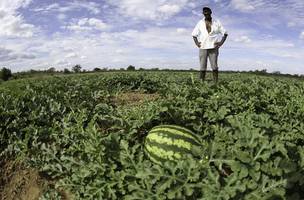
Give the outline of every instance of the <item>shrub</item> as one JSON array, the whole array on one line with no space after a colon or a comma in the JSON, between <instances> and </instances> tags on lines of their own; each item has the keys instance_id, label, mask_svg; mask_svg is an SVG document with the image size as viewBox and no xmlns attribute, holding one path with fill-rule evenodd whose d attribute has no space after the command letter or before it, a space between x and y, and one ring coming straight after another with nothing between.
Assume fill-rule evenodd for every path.
<instances>
[{"instance_id":1,"label":"shrub","mask_svg":"<svg viewBox=\"0 0 304 200\"><path fill-rule=\"evenodd\" d=\"M10 69L3 67L1 71L0 72L0 78L5 81L9 80L12 76L12 73Z\"/></svg>"}]
</instances>

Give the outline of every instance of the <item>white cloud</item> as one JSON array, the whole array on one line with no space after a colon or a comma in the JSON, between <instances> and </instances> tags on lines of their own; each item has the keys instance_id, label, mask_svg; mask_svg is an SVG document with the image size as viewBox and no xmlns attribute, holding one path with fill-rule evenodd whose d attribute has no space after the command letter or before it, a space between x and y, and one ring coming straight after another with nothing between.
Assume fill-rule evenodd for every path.
<instances>
[{"instance_id":1,"label":"white cloud","mask_svg":"<svg viewBox=\"0 0 304 200\"><path fill-rule=\"evenodd\" d=\"M196 5L194 2L189 2L188 5L188 7L193 9L194 7L195 9Z\"/></svg>"},{"instance_id":2,"label":"white cloud","mask_svg":"<svg viewBox=\"0 0 304 200\"><path fill-rule=\"evenodd\" d=\"M61 7L60 6L58 3L53 3L53 4L48 5L44 7L42 7L34 8L33 11L38 12L48 12L53 10L57 10Z\"/></svg>"},{"instance_id":3,"label":"white cloud","mask_svg":"<svg viewBox=\"0 0 304 200\"><path fill-rule=\"evenodd\" d=\"M299 38L304 40L304 31L302 31L299 37L301 37Z\"/></svg>"},{"instance_id":4,"label":"white cloud","mask_svg":"<svg viewBox=\"0 0 304 200\"><path fill-rule=\"evenodd\" d=\"M231 0L228 8L232 8L236 10L240 11L244 13L250 13L255 14L254 18L257 24L265 24L265 27L269 27L276 26L282 24L282 22L286 23L288 27L298 26L300 25L304 26L304 13L301 11L304 10L304 0L283 0L285 1L273 0ZM248 18L249 23L252 21L252 17Z\"/></svg>"},{"instance_id":5,"label":"white cloud","mask_svg":"<svg viewBox=\"0 0 304 200\"><path fill-rule=\"evenodd\" d=\"M277 63L277 66L282 66L287 63L292 62L299 63L292 67L294 67L298 65L303 62L304 53L304 49L290 41L276 38L272 37L264 37L252 35L250 37L251 42L240 42L241 37L233 38L232 40L228 40L224 47L227 47L227 51L239 52L239 54L245 54L245 52L251 52L244 56L245 57L250 60L254 61L254 57L258 57L269 58L264 62L270 62L274 59L278 61L279 59L282 63ZM246 41L247 36L243 38ZM286 71L291 70L290 68Z\"/></svg>"},{"instance_id":6,"label":"white cloud","mask_svg":"<svg viewBox=\"0 0 304 200\"><path fill-rule=\"evenodd\" d=\"M100 12L99 4L95 3L96 2L76 1L72 1L62 4L55 3L42 7L37 7L33 9L33 11L38 12L42 12L46 13L51 12L62 12L62 13L71 11L85 9L91 13L94 14L99 14Z\"/></svg>"},{"instance_id":7,"label":"white cloud","mask_svg":"<svg viewBox=\"0 0 304 200\"><path fill-rule=\"evenodd\" d=\"M295 27L296 25L296 23L294 22L288 22L287 25L289 27Z\"/></svg>"},{"instance_id":8,"label":"white cloud","mask_svg":"<svg viewBox=\"0 0 304 200\"><path fill-rule=\"evenodd\" d=\"M92 34L91 37L87 37L87 33L81 34L75 34L71 37L63 34L56 34L52 37L48 36L40 36L34 39L24 41L18 46L12 45L12 49L18 49L21 51L35 52L36 58L33 60L25 60L19 63L0 60L0 64L11 66L13 71L19 70L38 69L42 69L47 66L52 66L59 70L63 69L63 67L70 67L76 64L81 64L84 69L92 69L95 67L124 67L133 64L137 66L149 67L156 66L160 68L171 67L183 68L189 66L189 59L185 59L192 56L191 50L196 50L192 44L188 34L182 34L178 33L176 28L152 28L142 31L130 30L119 32L104 32L99 35ZM183 56L176 58L177 52L183 52ZM160 56L157 52L163 52Z\"/></svg>"},{"instance_id":9,"label":"white cloud","mask_svg":"<svg viewBox=\"0 0 304 200\"><path fill-rule=\"evenodd\" d=\"M117 49L115 52L118 54L123 54L124 52L125 51L121 49Z\"/></svg>"},{"instance_id":10,"label":"white cloud","mask_svg":"<svg viewBox=\"0 0 304 200\"><path fill-rule=\"evenodd\" d=\"M29 52L35 52L36 59L24 59L21 63L14 62L14 55L1 64L9 62L13 63L14 71L23 69L19 67L28 66L27 70L30 68L35 69L52 66L59 70L79 64L85 69L92 69L95 67L103 67L116 68L125 67L131 64L137 67L143 67L147 68L152 67L166 68L185 69L193 68L198 69L198 63L197 50L189 34L180 34L188 29L182 28L150 28L140 31L132 29L120 32L102 32L100 36L93 34L89 37L85 34L76 34L72 37L61 34L57 34L52 37L39 38L22 43L23 48L19 47L19 53L26 50ZM267 68L268 71L296 72L298 65L294 64L300 61L304 56L304 50L299 49L292 42L275 39L262 39L252 35L252 31L240 31L240 33L231 33L230 37L239 36L245 36L255 42L246 43L236 42L232 39L228 40L221 50L221 55L219 61L222 70L251 70ZM290 60L291 57L294 62L292 68L283 68ZM6 54L11 55L12 51L7 50L17 48L6 48L6 50L2 50L2 55ZM249 51L251 56L240 56ZM235 53L235 57L229 57L230 52ZM260 63L257 63L256 55L263 55L258 56ZM276 59L278 62L271 62ZM265 62L265 66L260 64Z\"/></svg>"},{"instance_id":11,"label":"white cloud","mask_svg":"<svg viewBox=\"0 0 304 200\"><path fill-rule=\"evenodd\" d=\"M64 59L58 59L60 60L56 60L55 64L60 66L64 66L71 65L71 63Z\"/></svg>"},{"instance_id":12,"label":"white cloud","mask_svg":"<svg viewBox=\"0 0 304 200\"><path fill-rule=\"evenodd\" d=\"M90 18L89 20L88 18L84 25L89 25L94 27L95 29L100 30L104 30L108 28L108 25L101 20L94 18Z\"/></svg>"},{"instance_id":13,"label":"white cloud","mask_svg":"<svg viewBox=\"0 0 304 200\"><path fill-rule=\"evenodd\" d=\"M32 54L27 54L20 52L14 51L10 49L8 49L4 47L0 47L0 59L2 62L7 61L14 61L26 59L32 59L36 58L36 56Z\"/></svg>"},{"instance_id":14,"label":"white cloud","mask_svg":"<svg viewBox=\"0 0 304 200\"><path fill-rule=\"evenodd\" d=\"M10 60L15 59L18 57L14 56L11 55L12 51L3 47L0 47L0 60L2 61L6 61Z\"/></svg>"},{"instance_id":15,"label":"white cloud","mask_svg":"<svg viewBox=\"0 0 304 200\"><path fill-rule=\"evenodd\" d=\"M57 18L62 21L66 19L67 17L67 15L62 13L61 13L57 15Z\"/></svg>"},{"instance_id":16,"label":"white cloud","mask_svg":"<svg viewBox=\"0 0 304 200\"><path fill-rule=\"evenodd\" d=\"M68 54L64 57L67 58L73 58L77 57L77 54L74 52Z\"/></svg>"},{"instance_id":17,"label":"white cloud","mask_svg":"<svg viewBox=\"0 0 304 200\"><path fill-rule=\"evenodd\" d=\"M108 25L101 20L100 19L92 18L81 18L83 19L79 19L77 23L72 23L69 25L65 27L65 28L70 30L79 32L82 31L89 31L96 30L103 31L109 28L109 25Z\"/></svg>"},{"instance_id":18,"label":"white cloud","mask_svg":"<svg viewBox=\"0 0 304 200\"><path fill-rule=\"evenodd\" d=\"M28 6L31 2L31 0L1 0L0 3L0 36L17 37L32 37L34 33L34 25L26 23L23 17L18 11L19 8L24 8Z\"/></svg>"},{"instance_id":19,"label":"white cloud","mask_svg":"<svg viewBox=\"0 0 304 200\"><path fill-rule=\"evenodd\" d=\"M167 4L163 5L157 8L157 12L158 10L159 12L169 14L167 15L171 16L177 13L181 10L181 7L178 5L172 5Z\"/></svg>"},{"instance_id":20,"label":"white cloud","mask_svg":"<svg viewBox=\"0 0 304 200\"><path fill-rule=\"evenodd\" d=\"M237 49L245 51L250 50L258 51L259 52L263 53L267 52L280 57L281 56L280 52L279 54L274 53L280 50L292 53L293 49L297 49L298 50L294 43L293 42L280 39L270 38L264 38L257 36L250 36L253 38L251 39L247 36L242 36L240 37L236 37L231 40L233 41L229 43L229 48ZM252 42L250 41L254 41L255 42Z\"/></svg>"},{"instance_id":21,"label":"white cloud","mask_svg":"<svg viewBox=\"0 0 304 200\"><path fill-rule=\"evenodd\" d=\"M251 4L250 1L246 0L232 0L231 2L231 6L236 9L242 11L249 11L254 10L255 6L254 8L254 5Z\"/></svg>"},{"instance_id":22,"label":"white cloud","mask_svg":"<svg viewBox=\"0 0 304 200\"><path fill-rule=\"evenodd\" d=\"M101 39L104 44L113 45L119 45L123 44L126 48L131 46L143 49L161 49L165 51L177 51L181 50L183 51L191 49L194 45L191 39L190 34L182 34L176 30L185 31L184 29L168 28L158 28L152 27L154 28L149 28L143 31L132 30L132 29L123 32L101 33Z\"/></svg>"},{"instance_id":23,"label":"white cloud","mask_svg":"<svg viewBox=\"0 0 304 200\"><path fill-rule=\"evenodd\" d=\"M82 8L86 9L92 13L93 14L99 14L100 12L99 4L95 3L95 2L79 1L73 1L75 2L70 2L68 5L73 8L77 9L78 8Z\"/></svg>"},{"instance_id":24,"label":"white cloud","mask_svg":"<svg viewBox=\"0 0 304 200\"><path fill-rule=\"evenodd\" d=\"M72 24L70 25L65 27L66 29L71 30L77 32L90 31L94 29L92 27L82 26L81 26L77 24Z\"/></svg>"},{"instance_id":25,"label":"white cloud","mask_svg":"<svg viewBox=\"0 0 304 200\"><path fill-rule=\"evenodd\" d=\"M167 19L173 16L181 11L183 7L187 6L188 0L173 0L169 1L165 0L156 0L152 1L148 0L131 0L133 1L127 0L113 0L108 2L111 3L109 4L116 6L121 15L128 16L135 18L135 19L156 20L162 20Z\"/></svg>"},{"instance_id":26,"label":"white cloud","mask_svg":"<svg viewBox=\"0 0 304 200\"><path fill-rule=\"evenodd\" d=\"M15 13L17 9L21 8L25 8L26 7L30 4L32 0L1 0L0 3L0 10L3 10L9 13Z\"/></svg>"},{"instance_id":27,"label":"white cloud","mask_svg":"<svg viewBox=\"0 0 304 200\"><path fill-rule=\"evenodd\" d=\"M236 38L234 40L235 42L246 43L250 43L251 41L251 39L247 36L240 36L242 37Z\"/></svg>"},{"instance_id":28,"label":"white cloud","mask_svg":"<svg viewBox=\"0 0 304 200\"><path fill-rule=\"evenodd\" d=\"M191 33L191 31L187 29L183 28L177 28L176 31L177 33L182 34L186 34L190 35Z\"/></svg>"}]
</instances>

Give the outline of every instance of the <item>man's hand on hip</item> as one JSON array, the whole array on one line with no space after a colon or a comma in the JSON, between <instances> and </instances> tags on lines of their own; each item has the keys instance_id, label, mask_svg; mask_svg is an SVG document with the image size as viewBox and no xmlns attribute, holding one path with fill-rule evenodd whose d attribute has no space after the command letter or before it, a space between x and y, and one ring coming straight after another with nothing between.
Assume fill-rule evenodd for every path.
<instances>
[{"instance_id":1,"label":"man's hand on hip","mask_svg":"<svg viewBox=\"0 0 304 200\"><path fill-rule=\"evenodd\" d=\"M223 43L221 42L215 42L214 44L215 48L220 48L221 47Z\"/></svg>"},{"instance_id":2,"label":"man's hand on hip","mask_svg":"<svg viewBox=\"0 0 304 200\"><path fill-rule=\"evenodd\" d=\"M201 42L197 42L196 44L199 49L201 46Z\"/></svg>"}]
</instances>

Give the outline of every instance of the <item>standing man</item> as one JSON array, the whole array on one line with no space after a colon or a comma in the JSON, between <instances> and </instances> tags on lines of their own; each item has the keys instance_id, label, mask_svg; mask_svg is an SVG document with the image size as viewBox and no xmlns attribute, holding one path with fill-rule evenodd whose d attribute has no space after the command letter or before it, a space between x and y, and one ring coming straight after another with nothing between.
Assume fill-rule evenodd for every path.
<instances>
[{"instance_id":1,"label":"standing man","mask_svg":"<svg viewBox=\"0 0 304 200\"><path fill-rule=\"evenodd\" d=\"M212 12L209 7L204 7L202 11L205 18L200 20L195 27L192 33L193 38L196 45L199 49L200 71L199 78L204 81L205 79L207 67L207 59L208 57L213 71L213 78L215 83L219 82L218 81L218 64L217 62L219 53L219 49L224 43L228 35L227 32L221 24L219 20L216 20L211 17Z\"/></svg>"}]
</instances>

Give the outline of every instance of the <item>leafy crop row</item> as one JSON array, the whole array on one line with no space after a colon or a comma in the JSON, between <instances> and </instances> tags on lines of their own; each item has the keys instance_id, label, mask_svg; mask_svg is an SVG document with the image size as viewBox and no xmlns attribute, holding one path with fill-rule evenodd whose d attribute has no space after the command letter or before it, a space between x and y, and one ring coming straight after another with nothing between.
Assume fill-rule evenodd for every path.
<instances>
[{"instance_id":1,"label":"leafy crop row","mask_svg":"<svg viewBox=\"0 0 304 200\"><path fill-rule=\"evenodd\" d=\"M199 82L193 74L185 73L159 72L155 73L135 72L133 73L108 73L104 75L91 75L54 77L47 79L31 79L3 84L0 88L0 150L2 159L12 156L22 160L58 182L56 186L70 190L77 199L206 199L304 199L304 127L303 123L304 113L304 83L299 81L247 76L225 75L218 86ZM186 127L197 133L205 145L205 153L209 155L209 161L203 162L190 158L177 164L167 163L163 166L156 165L146 158L143 152L143 140L150 128L160 124L174 124ZM140 91L147 94L158 93L161 97L154 101L146 101L139 105L130 106L118 105L111 99L127 91ZM222 175L221 170L229 173ZM49 198L49 194L45 194L44 198Z\"/></svg>"}]
</instances>

